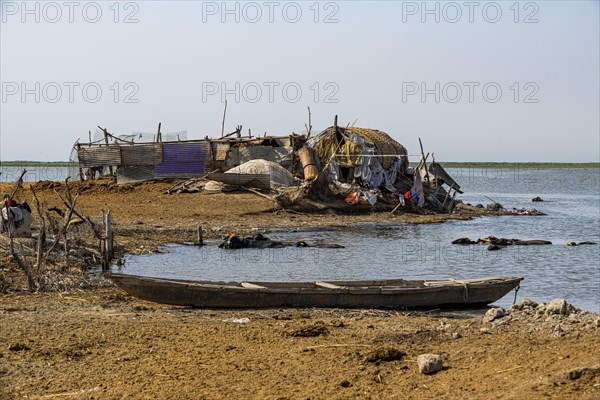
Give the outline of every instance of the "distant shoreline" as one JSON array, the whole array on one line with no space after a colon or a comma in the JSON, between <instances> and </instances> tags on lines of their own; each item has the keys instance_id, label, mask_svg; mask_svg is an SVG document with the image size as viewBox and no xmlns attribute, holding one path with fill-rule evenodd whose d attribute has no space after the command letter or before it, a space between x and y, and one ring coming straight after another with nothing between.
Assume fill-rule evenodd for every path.
<instances>
[{"instance_id":1,"label":"distant shoreline","mask_svg":"<svg viewBox=\"0 0 600 400\"><path fill-rule=\"evenodd\" d=\"M5 167L64 167L68 167L74 164L67 161L1 161L0 166Z\"/></svg>"},{"instance_id":2,"label":"distant shoreline","mask_svg":"<svg viewBox=\"0 0 600 400\"><path fill-rule=\"evenodd\" d=\"M541 162L447 162L439 161L438 163L447 168L468 168L491 169L570 169L600 169L600 162L580 163ZM0 161L0 167L68 167L74 164L66 161ZM419 163L411 162L410 167L416 167Z\"/></svg>"},{"instance_id":3,"label":"distant shoreline","mask_svg":"<svg viewBox=\"0 0 600 400\"><path fill-rule=\"evenodd\" d=\"M600 169L600 162L580 163L541 162L446 162L440 161L438 163L445 168L469 168L492 169ZM415 167L419 164L411 162L409 166Z\"/></svg>"}]
</instances>

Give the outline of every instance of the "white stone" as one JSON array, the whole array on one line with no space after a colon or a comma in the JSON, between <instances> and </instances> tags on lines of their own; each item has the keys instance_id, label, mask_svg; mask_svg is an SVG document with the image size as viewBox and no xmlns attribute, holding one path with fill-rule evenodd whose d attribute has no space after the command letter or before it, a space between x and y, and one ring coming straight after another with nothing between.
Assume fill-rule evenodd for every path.
<instances>
[{"instance_id":1,"label":"white stone","mask_svg":"<svg viewBox=\"0 0 600 400\"><path fill-rule=\"evenodd\" d=\"M554 329L554 334L556 337L560 337L564 336L565 333L560 324L557 324Z\"/></svg>"},{"instance_id":2,"label":"white stone","mask_svg":"<svg viewBox=\"0 0 600 400\"><path fill-rule=\"evenodd\" d=\"M484 316L483 319L484 322L490 322L496 319L503 317L507 314L505 309L500 307L501 308L492 308L487 311Z\"/></svg>"},{"instance_id":3,"label":"white stone","mask_svg":"<svg viewBox=\"0 0 600 400\"><path fill-rule=\"evenodd\" d=\"M424 374L430 374L442 370L443 366L443 360L441 355L435 354L422 354L417 357L417 362L420 372Z\"/></svg>"},{"instance_id":4,"label":"white stone","mask_svg":"<svg viewBox=\"0 0 600 400\"><path fill-rule=\"evenodd\" d=\"M563 299L555 299L546 305L545 309L546 313L550 314L567 315L568 313L568 303Z\"/></svg>"},{"instance_id":5,"label":"white stone","mask_svg":"<svg viewBox=\"0 0 600 400\"><path fill-rule=\"evenodd\" d=\"M534 308L538 306L538 303L528 298L524 298L522 302L521 303L522 306L526 307L530 307Z\"/></svg>"}]
</instances>

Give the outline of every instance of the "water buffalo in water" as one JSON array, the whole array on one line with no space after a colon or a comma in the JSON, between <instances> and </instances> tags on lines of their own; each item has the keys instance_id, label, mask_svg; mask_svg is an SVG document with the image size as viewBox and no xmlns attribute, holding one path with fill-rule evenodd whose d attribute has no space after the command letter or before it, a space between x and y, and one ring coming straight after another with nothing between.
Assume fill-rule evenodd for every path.
<instances>
[{"instance_id":1,"label":"water buffalo in water","mask_svg":"<svg viewBox=\"0 0 600 400\"><path fill-rule=\"evenodd\" d=\"M220 248L231 249L256 248L258 249L273 248L281 248L289 246L300 247L327 248L333 249L344 248L344 246L336 244L317 244L311 245L302 240L295 242L284 242L272 240L260 234L249 237L241 238L235 235L228 235L224 240L224 242L219 245Z\"/></svg>"}]
</instances>

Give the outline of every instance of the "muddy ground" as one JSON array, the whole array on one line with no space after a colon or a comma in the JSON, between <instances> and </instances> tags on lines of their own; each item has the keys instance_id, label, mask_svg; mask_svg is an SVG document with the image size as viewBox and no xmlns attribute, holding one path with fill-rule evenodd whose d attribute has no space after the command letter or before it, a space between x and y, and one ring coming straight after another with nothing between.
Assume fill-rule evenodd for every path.
<instances>
[{"instance_id":1,"label":"muddy ground","mask_svg":"<svg viewBox=\"0 0 600 400\"><path fill-rule=\"evenodd\" d=\"M331 211L315 213L305 213L281 209L275 202L249 192L221 193L192 193L168 194L167 190L179 181L150 182L124 185L117 185L107 179L83 183L80 190L78 184L72 184L73 192L81 191L77 209L87 216L99 217L102 210L111 210L118 243L125 245L127 251L134 252L142 245L187 241L194 241L199 223L203 225L206 235L210 237L220 237L230 231L243 233L255 230L266 230L278 228L290 229L317 226L346 226L363 223L401 222L419 224L444 222L453 219L466 220L482 215L499 214L484 210L463 211L451 214L422 214L379 212L371 212L369 206L353 207L354 213L342 213ZM45 181L31 184L26 183L15 198L19 201L27 200L33 207L33 197L28 187L34 186L40 200L48 207L65 208L53 191L63 192L65 183ZM14 183L0 183L0 193L8 193L13 189ZM530 216L519 216L526 219Z\"/></svg>"},{"instance_id":2,"label":"muddy ground","mask_svg":"<svg viewBox=\"0 0 600 400\"><path fill-rule=\"evenodd\" d=\"M106 399L442 399L592 399L600 397L600 338L596 315L557 316L536 318L518 313L493 322L483 322L482 317L456 318L458 314L406 313L398 311L325 309L209 310L166 306L137 300L114 288L58 294L0 295L0 399L43 399L47 398ZM420 374L415 359L421 353L437 353L443 356L444 369L432 375ZM399 360L384 360L386 354L405 353ZM561 337L556 333L560 323Z\"/></svg>"},{"instance_id":3,"label":"muddy ground","mask_svg":"<svg viewBox=\"0 0 600 400\"><path fill-rule=\"evenodd\" d=\"M85 290L75 288L63 293L29 293L14 286L8 294L0 295L0 399L44 398L113 399L230 399L245 398L268 399L324 399L519 398L600 399L600 332L597 315L571 310L569 315L546 315L542 309L515 310L507 316L487 323L478 314L334 309L208 310L173 307L145 302L131 297L107 282ZM369 213L342 215L329 212L311 215L281 210L271 201L250 193L224 194L165 194L173 182L117 186L107 183L85 184L78 202L83 213L94 216L109 208L113 214L117 241L127 252L139 252L140 247L179 241L193 241L198 223L202 223L208 236L218 237L228 231L319 226L346 226L357 223L378 222L435 223L451 218L468 219L480 214L424 215ZM416 362L418 354L437 353L444 357L444 369L432 375L420 374ZM39 198L49 207L62 206L52 190L61 190L60 183L35 183ZM2 272L16 276L19 272L7 257L2 257ZM395 360L380 359L384 354L406 354ZM33 200L27 187L16 198ZM12 185L0 183L0 192L9 192Z\"/></svg>"}]
</instances>

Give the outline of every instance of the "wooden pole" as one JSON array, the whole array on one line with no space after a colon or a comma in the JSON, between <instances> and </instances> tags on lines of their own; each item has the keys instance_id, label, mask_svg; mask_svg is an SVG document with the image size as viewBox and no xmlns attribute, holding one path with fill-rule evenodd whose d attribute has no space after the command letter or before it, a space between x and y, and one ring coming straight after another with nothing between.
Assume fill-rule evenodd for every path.
<instances>
[{"instance_id":1,"label":"wooden pole","mask_svg":"<svg viewBox=\"0 0 600 400\"><path fill-rule=\"evenodd\" d=\"M429 154L428 152L425 156L424 160L422 158L420 161L418 165L415 170L419 170L421 167L424 161L425 160L426 162L427 158L428 160Z\"/></svg>"},{"instance_id":2,"label":"wooden pole","mask_svg":"<svg viewBox=\"0 0 600 400\"><path fill-rule=\"evenodd\" d=\"M419 142L422 156L423 160L423 164L425 168L425 177L427 181L428 184L430 184L428 172L427 165L423 149L423 144L422 146L421 138L419 138Z\"/></svg>"},{"instance_id":3,"label":"wooden pole","mask_svg":"<svg viewBox=\"0 0 600 400\"><path fill-rule=\"evenodd\" d=\"M24 169L21 174L17 181L16 180L15 186L13 190L10 194L10 199L14 198L14 197L18 191L23 181L23 178L27 171Z\"/></svg>"},{"instance_id":4,"label":"wooden pole","mask_svg":"<svg viewBox=\"0 0 600 400\"><path fill-rule=\"evenodd\" d=\"M198 227L197 236L197 240L196 245L198 246L202 246L204 245L203 238L203 231L202 224L199 224Z\"/></svg>"},{"instance_id":5,"label":"wooden pole","mask_svg":"<svg viewBox=\"0 0 600 400\"><path fill-rule=\"evenodd\" d=\"M83 169L81 168L81 164L78 163L78 165L80 181L84 182ZM79 143L77 143L77 152L79 153L81 146L81 144Z\"/></svg>"},{"instance_id":6,"label":"wooden pole","mask_svg":"<svg viewBox=\"0 0 600 400\"><path fill-rule=\"evenodd\" d=\"M227 106L227 100L225 100L224 106L224 110L222 122L222 127L221 138L223 138L224 134L224 130L226 114Z\"/></svg>"},{"instance_id":7,"label":"wooden pole","mask_svg":"<svg viewBox=\"0 0 600 400\"><path fill-rule=\"evenodd\" d=\"M90 129L88 132L89 141L88 144L89 142L89 147L91 147L92 142L91 131Z\"/></svg>"},{"instance_id":8,"label":"wooden pole","mask_svg":"<svg viewBox=\"0 0 600 400\"><path fill-rule=\"evenodd\" d=\"M447 193L446 194L446 195L442 204L442 207L445 207L446 201L447 201L451 191L452 191L453 187L450 187Z\"/></svg>"},{"instance_id":9,"label":"wooden pole","mask_svg":"<svg viewBox=\"0 0 600 400\"><path fill-rule=\"evenodd\" d=\"M305 126L307 130L307 139L310 137L312 128L311 119L311 114L310 107L306 107L308 108L308 125L305 124Z\"/></svg>"},{"instance_id":10,"label":"wooden pole","mask_svg":"<svg viewBox=\"0 0 600 400\"><path fill-rule=\"evenodd\" d=\"M109 143L108 142L108 133L106 128L103 129L104 134L104 138L106 146L108 147ZM113 170L112 166L109 166L110 175L112 176L113 174Z\"/></svg>"},{"instance_id":11,"label":"wooden pole","mask_svg":"<svg viewBox=\"0 0 600 400\"><path fill-rule=\"evenodd\" d=\"M160 121L158 125L157 136L157 142L162 142L161 126L161 122Z\"/></svg>"},{"instance_id":12,"label":"wooden pole","mask_svg":"<svg viewBox=\"0 0 600 400\"><path fill-rule=\"evenodd\" d=\"M338 124L338 117L336 114L334 120L334 125L335 131L337 134Z\"/></svg>"},{"instance_id":13,"label":"wooden pole","mask_svg":"<svg viewBox=\"0 0 600 400\"><path fill-rule=\"evenodd\" d=\"M435 182L436 192L434 193L434 197L437 192L438 184L438 180L436 176ZM434 155L435 153L430 154L432 155L432 164L435 164L435 157Z\"/></svg>"},{"instance_id":14,"label":"wooden pole","mask_svg":"<svg viewBox=\"0 0 600 400\"><path fill-rule=\"evenodd\" d=\"M454 200L457 193L456 188L455 190L452 197L452 201L450 202L449 209L449 213L452 213L455 205L455 201Z\"/></svg>"},{"instance_id":15,"label":"wooden pole","mask_svg":"<svg viewBox=\"0 0 600 400\"><path fill-rule=\"evenodd\" d=\"M30 189L33 195L36 205L37 211L41 221L41 225L39 230L37 243L36 266L35 276L40 276L43 271L44 273L44 259L43 255L45 246L46 236L46 222L41 209L40 203L33 186L30 186Z\"/></svg>"},{"instance_id":16,"label":"wooden pole","mask_svg":"<svg viewBox=\"0 0 600 400\"><path fill-rule=\"evenodd\" d=\"M107 230L106 221L106 215L104 211L103 209L101 219L103 226L104 230L104 234L101 240L100 241L100 251L101 259L102 271L106 271L108 267L107 265L106 246L106 228Z\"/></svg>"},{"instance_id":17,"label":"wooden pole","mask_svg":"<svg viewBox=\"0 0 600 400\"><path fill-rule=\"evenodd\" d=\"M65 264L63 270L64 270L68 271L70 266L69 261L69 253L70 249L69 246L68 231L66 231L64 235L64 260Z\"/></svg>"},{"instance_id":18,"label":"wooden pole","mask_svg":"<svg viewBox=\"0 0 600 400\"><path fill-rule=\"evenodd\" d=\"M391 214L395 213L397 209L401 207L403 204L402 205L402 200L399 201L401 202L397 205L395 207L391 212Z\"/></svg>"},{"instance_id":19,"label":"wooden pole","mask_svg":"<svg viewBox=\"0 0 600 400\"><path fill-rule=\"evenodd\" d=\"M109 264L113 256L114 252L113 247L113 238L112 219L112 215L109 209L106 214L105 233L107 260Z\"/></svg>"}]
</instances>

